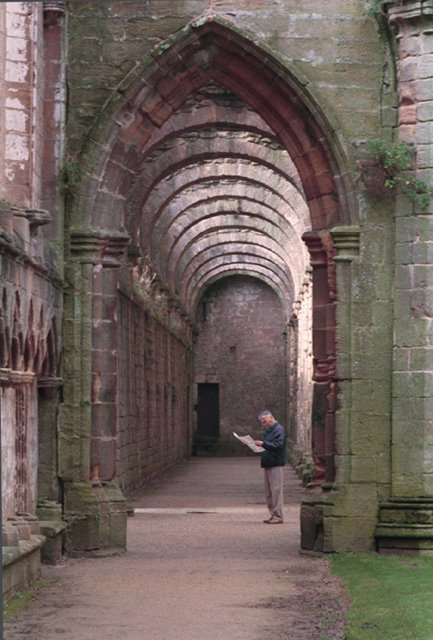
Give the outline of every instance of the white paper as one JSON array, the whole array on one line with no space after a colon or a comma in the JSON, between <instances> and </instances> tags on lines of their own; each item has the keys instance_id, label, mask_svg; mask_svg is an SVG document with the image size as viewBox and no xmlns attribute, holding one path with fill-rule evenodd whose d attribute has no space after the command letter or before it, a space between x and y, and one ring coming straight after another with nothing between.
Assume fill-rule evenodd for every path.
<instances>
[{"instance_id":1,"label":"white paper","mask_svg":"<svg viewBox=\"0 0 433 640\"><path fill-rule=\"evenodd\" d=\"M240 436L234 432L233 431L233 435L247 446L253 451L256 453L264 452L262 451L266 450L262 447L256 445L254 440L250 435Z\"/></svg>"}]
</instances>

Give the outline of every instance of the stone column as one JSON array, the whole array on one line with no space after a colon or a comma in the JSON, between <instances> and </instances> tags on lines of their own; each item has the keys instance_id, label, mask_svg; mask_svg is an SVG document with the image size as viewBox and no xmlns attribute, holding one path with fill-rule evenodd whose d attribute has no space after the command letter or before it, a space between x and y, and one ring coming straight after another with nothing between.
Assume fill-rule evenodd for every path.
<instances>
[{"instance_id":1,"label":"stone column","mask_svg":"<svg viewBox=\"0 0 433 640\"><path fill-rule=\"evenodd\" d=\"M433 552L433 258L433 202L427 211L419 211L407 197L397 198L396 215L396 246L394 332L391 463L392 471L391 499L381 505L379 523L376 533L380 551L392 550ZM433 186L433 2L429 0L385 1L389 23L395 34L398 47L397 69L399 85L399 137L401 141L416 145L416 157L413 169L415 176Z\"/></svg>"},{"instance_id":2,"label":"stone column","mask_svg":"<svg viewBox=\"0 0 433 640\"><path fill-rule=\"evenodd\" d=\"M357 477L353 458L358 455L364 446L365 454L365 443L356 444L360 439L360 434L352 434L353 415L359 415L360 409L353 404L352 389L354 376L352 364L353 355L353 337L352 314L354 272L355 265L359 258L360 231L359 227L334 227L331 232L336 252L334 259L336 266L336 276L338 295L336 346L337 372L337 381L341 400L337 415L336 435L335 442L336 464L338 471L336 480L338 484L355 484L361 480Z\"/></svg>"},{"instance_id":3,"label":"stone column","mask_svg":"<svg viewBox=\"0 0 433 640\"><path fill-rule=\"evenodd\" d=\"M117 330L116 308L117 300L117 269L120 265L119 260L127 244L128 236L118 232L95 230L72 231L70 245L71 258L66 274L69 290L65 300L64 373L64 388L65 402L61 405L59 451L59 473L64 483L64 513L69 525L66 550L74 555L109 549L123 549L126 543L126 507L122 494L114 483L117 434L117 415L115 410L117 397Z\"/></svg>"},{"instance_id":4,"label":"stone column","mask_svg":"<svg viewBox=\"0 0 433 640\"><path fill-rule=\"evenodd\" d=\"M63 266L64 193L59 182L63 160L66 99L66 27L65 1L45 1L43 5L44 70L43 118L42 192L41 197L43 206L54 214L49 227L44 231L44 235L50 242L50 246L56 249L56 267L61 273Z\"/></svg>"},{"instance_id":5,"label":"stone column","mask_svg":"<svg viewBox=\"0 0 433 640\"><path fill-rule=\"evenodd\" d=\"M112 481L116 475L117 435L118 431L118 328L117 311L118 297L117 284L119 261L128 241L127 235L101 239L102 251L100 264L94 266L93 275L92 320L92 394L91 477L92 481Z\"/></svg>"},{"instance_id":6,"label":"stone column","mask_svg":"<svg viewBox=\"0 0 433 640\"><path fill-rule=\"evenodd\" d=\"M336 294L335 287L335 267L333 263L333 253L332 240L329 233L311 233L304 234L303 238L310 253L310 263L313 270L312 274L313 294L313 359L314 363L313 384L312 431L312 450L314 466L313 483L317 485L333 481L335 473L334 462L335 414L335 303Z\"/></svg>"},{"instance_id":7,"label":"stone column","mask_svg":"<svg viewBox=\"0 0 433 640\"><path fill-rule=\"evenodd\" d=\"M350 411L340 408L336 414L337 384L350 384L351 374L351 323L352 285L351 264L359 252L359 229L355 227L338 227L328 232L305 234L304 239L309 249L313 271L313 351L315 363L313 406L313 430L318 430L317 419L317 388L319 384L320 402L322 454L325 469L319 482L313 483L301 505L301 548L306 551L337 551L348 543L348 536L343 530L346 526L342 515L347 513L348 501L357 501L356 490L354 496L348 497L348 488L352 480L350 473ZM336 304L338 282L338 306ZM345 397L350 392L345 388ZM336 478L336 466L339 472Z\"/></svg>"}]
</instances>

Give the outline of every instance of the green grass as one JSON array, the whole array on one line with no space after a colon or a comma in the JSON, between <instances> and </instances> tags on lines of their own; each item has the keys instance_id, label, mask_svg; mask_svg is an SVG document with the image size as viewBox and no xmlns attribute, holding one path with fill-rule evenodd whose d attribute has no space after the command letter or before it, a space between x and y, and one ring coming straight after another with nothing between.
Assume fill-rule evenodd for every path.
<instances>
[{"instance_id":1,"label":"green grass","mask_svg":"<svg viewBox=\"0 0 433 640\"><path fill-rule=\"evenodd\" d=\"M351 605L347 615L347 623L345 640L433 640L433 558L423 557L393 557L368 554L364 555L335 555L331 560L333 572L343 580L351 600Z\"/></svg>"},{"instance_id":2,"label":"green grass","mask_svg":"<svg viewBox=\"0 0 433 640\"><path fill-rule=\"evenodd\" d=\"M17 592L11 599L4 603L3 608L3 620L9 620L18 614L30 604L40 590L50 585L51 584L51 580L40 579L36 581L27 589Z\"/></svg>"}]
</instances>

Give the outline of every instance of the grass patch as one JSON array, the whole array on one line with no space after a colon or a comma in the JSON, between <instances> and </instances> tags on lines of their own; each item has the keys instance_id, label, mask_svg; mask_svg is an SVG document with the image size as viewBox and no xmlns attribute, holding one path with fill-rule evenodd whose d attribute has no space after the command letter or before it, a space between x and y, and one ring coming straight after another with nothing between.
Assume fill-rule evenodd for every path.
<instances>
[{"instance_id":1,"label":"grass patch","mask_svg":"<svg viewBox=\"0 0 433 640\"><path fill-rule=\"evenodd\" d=\"M364 555L336 555L331 558L332 571L344 581L351 600L351 606L347 614L346 640L433 640L433 558L416 556L402 557L381 556L376 554Z\"/></svg>"},{"instance_id":2,"label":"grass patch","mask_svg":"<svg viewBox=\"0 0 433 640\"><path fill-rule=\"evenodd\" d=\"M46 579L37 580L27 589L17 592L11 599L4 603L3 608L3 620L9 620L18 614L30 604L40 590L48 586L52 583L52 580Z\"/></svg>"}]
</instances>

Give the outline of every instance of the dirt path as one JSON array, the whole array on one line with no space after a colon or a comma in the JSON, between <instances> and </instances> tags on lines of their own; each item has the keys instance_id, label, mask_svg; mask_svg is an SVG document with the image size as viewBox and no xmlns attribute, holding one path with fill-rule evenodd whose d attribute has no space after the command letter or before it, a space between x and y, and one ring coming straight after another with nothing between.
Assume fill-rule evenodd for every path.
<instances>
[{"instance_id":1,"label":"dirt path","mask_svg":"<svg viewBox=\"0 0 433 640\"><path fill-rule=\"evenodd\" d=\"M271 526L261 523L266 514L263 497L262 474L256 458L194 458L179 467L145 493L131 500L137 514L128 520L128 553L114 558L69 560L58 567L44 567L43 576L51 581L26 611L4 626L4 640L28 639L37 640L260 640L266 639L315 640L339 640L343 638L343 597L338 581L330 575L327 560L299 555L299 501L303 491L290 468L285 470L285 525Z\"/></svg>"}]
</instances>

